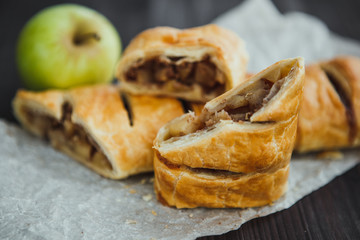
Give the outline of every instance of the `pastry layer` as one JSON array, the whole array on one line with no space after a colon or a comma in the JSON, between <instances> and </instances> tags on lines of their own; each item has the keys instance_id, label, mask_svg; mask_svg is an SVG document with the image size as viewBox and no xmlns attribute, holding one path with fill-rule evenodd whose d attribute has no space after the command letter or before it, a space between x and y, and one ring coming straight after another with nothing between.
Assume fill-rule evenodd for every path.
<instances>
[{"instance_id":1,"label":"pastry layer","mask_svg":"<svg viewBox=\"0 0 360 240\"><path fill-rule=\"evenodd\" d=\"M248 173L282 167L289 163L296 135L297 119L297 115L287 121L275 123L238 123L231 120L221 120L212 126L181 136L175 137L164 138L155 147L159 149L163 157L168 159L171 163L179 165L185 165L194 168L206 168L231 171L234 172ZM185 114L180 120L192 123L196 117L191 114ZM174 120L172 124L178 124ZM157 137L161 136L161 131ZM182 127L186 129L187 125Z\"/></svg>"},{"instance_id":2,"label":"pastry layer","mask_svg":"<svg viewBox=\"0 0 360 240\"><path fill-rule=\"evenodd\" d=\"M167 165L166 162L159 160L158 154L155 154L154 161L154 167L156 175L154 183L154 187L158 198L163 204L180 208L194 208L199 206L213 208L239 208L263 206L271 203L283 195L287 189L287 182L289 171L289 166L288 164L276 170L267 172L258 172L246 174L212 170L194 169L182 166L175 166Z\"/></svg>"}]
</instances>

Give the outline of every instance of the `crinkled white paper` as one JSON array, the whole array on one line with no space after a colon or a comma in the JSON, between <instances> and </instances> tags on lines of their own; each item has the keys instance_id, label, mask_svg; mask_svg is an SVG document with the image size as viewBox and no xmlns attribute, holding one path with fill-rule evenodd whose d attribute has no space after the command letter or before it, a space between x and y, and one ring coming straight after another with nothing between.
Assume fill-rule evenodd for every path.
<instances>
[{"instance_id":1,"label":"crinkled white paper","mask_svg":"<svg viewBox=\"0 0 360 240\"><path fill-rule=\"evenodd\" d=\"M302 13L294 12L283 15L277 10L270 0L247 0L242 4L219 17L215 19L214 23L232 30L245 40L247 49L250 57L249 66L249 71L255 73L267 67L277 61L287 58L301 56L305 58L306 63L309 63L330 58L339 55L351 55L360 56L360 43L353 40L343 38L330 32L325 24L315 17Z\"/></svg>"},{"instance_id":2,"label":"crinkled white paper","mask_svg":"<svg viewBox=\"0 0 360 240\"><path fill-rule=\"evenodd\" d=\"M238 228L245 222L256 217L264 216L289 207L306 195L324 185L359 162L360 150L345 151L343 160L317 160L314 155L296 156L292 158L289 182L289 192L273 205L259 208L242 209L210 209L178 210L162 206L156 200L151 182L152 174L144 174L121 181L114 181L103 178L62 154L52 149L47 143L32 136L14 125L0 120L0 235L2 239L193 239L199 236L219 234ZM307 62L330 57L339 54L351 54L360 56L360 44L335 36L328 31L325 25L315 18L299 13L293 13L283 16L266 0L248 1L217 19L216 23L234 30L246 40L250 55L250 71L255 72L283 58L299 56L304 56Z\"/></svg>"}]
</instances>

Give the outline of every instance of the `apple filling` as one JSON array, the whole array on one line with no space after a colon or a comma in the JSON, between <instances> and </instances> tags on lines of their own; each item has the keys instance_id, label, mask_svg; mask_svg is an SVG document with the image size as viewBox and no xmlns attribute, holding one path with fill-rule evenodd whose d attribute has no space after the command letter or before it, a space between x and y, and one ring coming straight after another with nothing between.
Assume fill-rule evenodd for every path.
<instances>
[{"instance_id":1,"label":"apple filling","mask_svg":"<svg viewBox=\"0 0 360 240\"><path fill-rule=\"evenodd\" d=\"M52 117L42 114L36 113L25 107L21 110L25 113L27 121L38 135L40 135L50 141L51 145L55 148L77 159L78 160L95 167L112 171L112 166L98 145L86 132L83 127L71 121L72 107L68 104L63 104L63 115L60 121Z\"/></svg>"},{"instance_id":2,"label":"apple filling","mask_svg":"<svg viewBox=\"0 0 360 240\"><path fill-rule=\"evenodd\" d=\"M263 78L246 87L239 93L226 99L222 100L221 104L225 106L219 110L212 113L206 112L202 112L202 114L193 118L192 124L187 124L184 122L169 127L168 133L163 137L163 141L169 143L177 141L181 139L186 135L188 137L210 131L214 129L216 124L223 120L230 120L234 122L245 122L249 123L252 115L254 114L269 102L273 98L277 95L285 81L285 77L278 80L274 83L267 79Z\"/></svg>"},{"instance_id":3,"label":"apple filling","mask_svg":"<svg viewBox=\"0 0 360 240\"><path fill-rule=\"evenodd\" d=\"M230 99L230 101L225 108L209 116L207 120L205 120L205 126L209 127L213 125L221 120L231 120L235 122L244 121L250 121L251 116L260 109L272 99L279 91L281 87L284 82L285 78L279 80L274 83L266 79L262 79L258 81Z\"/></svg>"},{"instance_id":4,"label":"apple filling","mask_svg":"<svg viewBox=\"0 0 360 240\"><path fill-rule=\"evenodd\" d=\"M225 75L216 66L211 60L209 56L205 56L202 60L195 62L190 62L186 57L173 57L159 56L133 64L125 74L125 80L129 82L135 82L144 85L148 84L155 85L159 88L165 89L172 92L177 92L190 91L197 86L200 87L205 94L213 94L217 96L221 94L225 91Z\"/></svg>"}]
</instances>

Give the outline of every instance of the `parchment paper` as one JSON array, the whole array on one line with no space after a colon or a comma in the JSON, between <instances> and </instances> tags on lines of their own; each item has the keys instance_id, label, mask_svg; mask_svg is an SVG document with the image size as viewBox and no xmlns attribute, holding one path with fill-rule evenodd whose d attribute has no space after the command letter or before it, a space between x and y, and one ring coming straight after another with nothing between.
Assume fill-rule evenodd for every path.
<instances>
[{"instance_id":1,"label":"parchment paper","mask_svg":"<svg viewBox=\"0 0 360 240\"><path fill-rule=\"evenodd\" d=\"M164 207L156 201L152 186L153 174L144 174L121 181L106 180L62 154L52 149L47 143L31 136L16 126L0 119L0 239L193 239L199 236L219 234L238 228L245 222L260 216L264 216L289 207L306 195L324 185L359 162L360 149L344 152L344 160L316 160L315 155L296 156L292 158L288 193L272 206L246 209L208 209L180 210ZM288 57L304 56L307 62L330 57L339 54L351 54L360 56L360 44L336 36L328 31L325 25L313 17L299 13L281 15L268 0L255 0L246 2L214 21L221 25L232 29L246 40L250 56L250 71L256 72L278 60Z\"/></svg>"}]
</instances>

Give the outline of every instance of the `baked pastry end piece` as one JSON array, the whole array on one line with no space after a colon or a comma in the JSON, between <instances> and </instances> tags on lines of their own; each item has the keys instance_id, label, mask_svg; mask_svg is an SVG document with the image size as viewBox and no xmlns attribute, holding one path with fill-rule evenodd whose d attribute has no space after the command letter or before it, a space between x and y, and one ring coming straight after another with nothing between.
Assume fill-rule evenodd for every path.
<instances>
[{"instance_id":1,"label":"baked pastry end piece","mask_svg":"<svg viewBox=\"0 0 360 240\"><path fill-rule=\"evenodd\" d=\"M246 69L248 58L243 41L233 32L212 24L204 26L182 30L168 27L159 27L147 30L135 37L126 49L117 67L116 76L121 83L120 86L126 91L135 94L146 94L176 97L191 101L204 102L208 101L230 89L245 80Z\"/></svg>"},{"instance_id":2,"label":"baked pastry end piece","mask_svg":"<svg viewBox=\"0 0 360 240\"><path fill-rule=\"evenodd\" d=\"M115 86L95 85L66 90L52 90L41 92L34 92L19 90L13 102L13 106L15 115L24 128L39 137L48 139L53 147L61 151L105 177L116 179L124 178L134 174L153 170L153 159L152 142L159 128L168 121L183 113L181 103L175 99L163 98L156 98L148 96L132 96L121 94Z\"/></svg>"},{"instance_id":3,"label":"baked pastry end piece","mask_svg":"<svg viewBox=\"0 0 360 240\"><path fill-rule=\"evenodd\" d=\"M360 145L360 58L349 56L340 56L333 59L310 65L306 67L306 74L304 92L302 103L299 115L298 131L295 149L299 152L304 152L324 150L328 150L353 147Z\"/></svg>"}]
</instances>

